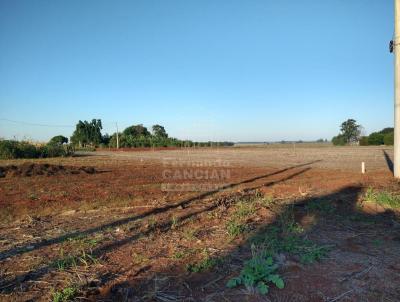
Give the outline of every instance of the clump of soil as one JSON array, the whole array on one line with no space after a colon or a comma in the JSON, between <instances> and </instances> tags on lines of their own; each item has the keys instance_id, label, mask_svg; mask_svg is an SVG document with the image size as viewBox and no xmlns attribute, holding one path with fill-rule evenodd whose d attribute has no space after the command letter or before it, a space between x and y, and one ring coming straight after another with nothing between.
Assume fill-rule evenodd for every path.
<instances>
[{"instance_id":1,"label":"clump of soil","mask_svg":"<svg viewBox=\"0 0 400 302\"><path fill-rule=\"evenodd\" d=\"M46 164L25 163L17 166L16 165L0 166L0 177L25 177L41 175L49 176L58 175L78 174L81 173L93 174L97 172L94 167L84 166L79 167L58 165Z\"/></svg>"}]
</instances>

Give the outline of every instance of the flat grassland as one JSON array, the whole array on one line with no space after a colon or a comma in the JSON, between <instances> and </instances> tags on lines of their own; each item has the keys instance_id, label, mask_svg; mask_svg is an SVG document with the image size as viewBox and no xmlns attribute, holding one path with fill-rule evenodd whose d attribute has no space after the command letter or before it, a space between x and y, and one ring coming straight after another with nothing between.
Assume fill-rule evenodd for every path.
<instances>
[{"instance_id":1,"label":"flat grassland","mask_svg":"<svg viewBox=\"0 0 400 302\"><path fill-rule=\"evenodd\" d=\"M65 301L69 300L100 301L400 301L400 266L398 262L400 251L399 183L393 179L391 172L393 149L385 147L335 147L323 145L289 145L250 147L133 151L100 151L69 158L0 161L0 166L7 166L8 171L0 181L0 301ZM230 279L239 275L249 259L260 259L271 255L285 288L279 289L269 281L262 281L270 287L266 295L260 294L259 279L253 287L240 284L233 288L225 286ZM361 161L366 163L367 173L361 175Z\"/></svg>"}]
</instances>

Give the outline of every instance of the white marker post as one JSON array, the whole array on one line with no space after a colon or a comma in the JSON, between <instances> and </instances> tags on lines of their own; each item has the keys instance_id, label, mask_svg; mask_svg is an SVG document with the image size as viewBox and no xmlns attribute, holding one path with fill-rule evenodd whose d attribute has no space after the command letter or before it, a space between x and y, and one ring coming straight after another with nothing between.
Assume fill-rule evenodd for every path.
<instances>
[{"instance_id":1,"label":"white marker post","mask_svg":"<svg viewBox=\"0 0 400 302\"><path fill-rule=\"evenodd\" d=\"M365 162L362 162L361 165L361 173L364 174L365 174Z\"/></svg>"}]
</instances>

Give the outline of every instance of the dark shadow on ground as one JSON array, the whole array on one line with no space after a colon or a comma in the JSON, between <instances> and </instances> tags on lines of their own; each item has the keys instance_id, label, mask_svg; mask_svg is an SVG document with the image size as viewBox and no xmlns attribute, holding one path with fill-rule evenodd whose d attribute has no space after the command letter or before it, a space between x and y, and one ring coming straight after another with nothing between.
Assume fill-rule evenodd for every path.
<instances>
[{"instance_id":1,"label":"dark shadow on ground","mask_svg":"<svg viewBox=\"0 0 400 302\"><path fill-rule=\"evenodd\" d=\"M392 248L391 254L382 247L382 251L374 252L374 242L386 238L391 233L395 234L399 219L392 210L387 209L383 212L370 214L360 211L358 200L364 189L359 186L349 186L335 192L321 196L303 198L284 205L272 204L267 208L276 214L275 219L267 224L256 224L250 220L249 225L254 227L254 231L249 234L245 242L238 241L237 247L222 255L215 255L223 262L209 272L186 274L174 264L160 271L153 271L146 275L147 268L140 272L144 276L113 284L106 295L93 295L89 300L118 301L160 301L167 296L173 301L309 301L339 301L342 294L346 292L346 301L400 301L400 293L397 288L395 268L391 279L387 279L383 288L380 274L368 276L368 265L371 257L376 257L381 266L386 265L389 271L392 263L396 263L397 256L396 250L400 249L399 235L387 243L398 248ZM243 261L252 257L251 245L270 249L275 240L289 243L273 250L282 260L275 258L276 262L282 261L279 274L288 274L294 269L295 279L285 280L287 286L281 291L272 286L268 297L272 300L259 295L255 295L241 287L234 289L227 289L225 285L230 278L238 275L243 265ZM290 249L291 238L295 236L304 240L310 240L319 245L330 246L330 253L340 253L345 256L350 254L347 259L338 258L337 262L343 261L345 268L349 270L342 273L344 282L334 278L328 283L324 282L332 272L330 268L322 275L317 276L313 273L305 273L306 279L302 279L303 264L299 263L300 255L292 255L284 249ZM308 217L315 217L315 222L302 235L295 235L290 231L291 219L297 223ZM352 269L353 262L357 260L351 258L351 252L366 256L365 269ZM350 280L361 273L366 275L367 288L353 289L358 283L350 284ZM359 236L367 232L375 233L375 237L363 239ZM333 232L343 233L345 237L338 241ZM169 281L155 285L155 275L160 280L166 279ZM318 268L316 263L309 266L311 272ZM334 260L328 258L321 259L321 264ZM113 281L106 278L99 278L104 282Z\"/></svg>"},{"instance_id":2,"label":"dark shadow on ground","mask_svg":"<svg viewBox=\"0 0 400 302\"><path fill-rule=\"evenodd\" d=\"M386 161L387 165L389 169L393 174L394 171L394 167L393 162L388 154L385 150L382 150Z\"/></svg>"},{"instance_id":3,"label":"dark shadow on ground","mask_svg":"<svg viewBox=\"0 0 400 302\"><path fill-rule=\"evenodd\" d=\"M72 154L72 157L87 157L96 156L96 153L93 151L77 151Z\"/></svg>"}]
</instances>

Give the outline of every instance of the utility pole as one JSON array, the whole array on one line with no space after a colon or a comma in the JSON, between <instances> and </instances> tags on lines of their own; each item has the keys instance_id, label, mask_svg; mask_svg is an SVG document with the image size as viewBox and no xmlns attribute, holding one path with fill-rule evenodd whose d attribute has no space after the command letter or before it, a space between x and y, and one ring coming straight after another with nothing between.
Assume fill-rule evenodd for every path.
<instances>
[{"instance_id":1,"label":"utility pole","mask_svg":"<svg viewBox=\"0 0 400 302\"><path fill-rule=\"evenodd\" d=\"M400 178L400 48L398 47L400 43L400 0L395 0L395 29L394 40L391 44L391 49L392 47L394 51L395 61L394 65L395 73L395 83L394 117L394 178Z\"/></svg>"},{"instance_id":2,"label":"utility pole","mask_svg":"<svg viewBox=\"0 0 400 302\"><path fill-rule=\"evenodd\" d=\"M119 149L119 136L118 129L118 125L116 122L116 128L117 130L116 135L117 145L117 149Z\"/></svg>"}]
</instances>

